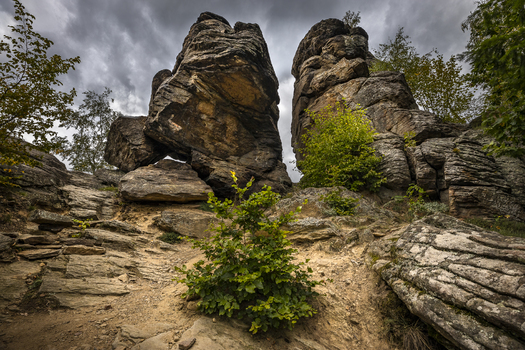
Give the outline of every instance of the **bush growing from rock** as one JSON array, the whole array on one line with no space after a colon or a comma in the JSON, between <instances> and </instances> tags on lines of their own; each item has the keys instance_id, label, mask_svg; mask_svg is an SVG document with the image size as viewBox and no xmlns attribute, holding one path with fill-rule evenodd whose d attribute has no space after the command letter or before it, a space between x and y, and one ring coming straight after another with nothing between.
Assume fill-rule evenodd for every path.
<instances>
[{"instance_id":1,"label":"bush growing from rock","mask_svg":"<svg viewBox=\"0 0 525 350\"><path fill-rule=\"evenodd\" d=\"M185 266L175 269L186 276L178 281L184 283L189 287L183 297L197 296L201 298L197 305L199 310L208 314L216 313L230 317L235 316L252 321L250 331L255 334L260 330L264 332L270 328L293 327L299 318L312 316L317 312L308 302L310 298L319 295L312 288L325 282L311 279L312 269L301 269L305 262L295 263L293 255L297 250L289 247L291 243L286 239L286 232L280 229L281 226L293 220L293 216L300 211L300 207L275 219L270 219L264 212L280 200L280 194L272 192L270 187L265 186L261 191L250 195L248 199L243 199L243 195L253 183L253 179L243 188L238 187L236 174L232 172L236 194L235 203L228 199L220 202L211 192L209 202L220 222L210 228L217 233L209 240L191 240L193 247L203 250L208 262L201 260L190 270Z\"/></svg>"},{"instance_id":2,"label":"bush growing from rock","mask_svg":"<svg viewBox=\"0 0 525 350\"><path fill-rule=\"evenodd\" d=\"M365 110L360 108L352 110L343 102L336 103L335 107L328 106L318 113L306 111L312 119L312 126L303 137L305 147L299 151L305 158L296 163L303 174L300 184L303 188L312 187L344 186L354 192L363 188L375 191L387 180L376 170L382 158L375 156L375 150L368 145L373 142L374 129L365 115Z\"/></svg>"}]
</instances>

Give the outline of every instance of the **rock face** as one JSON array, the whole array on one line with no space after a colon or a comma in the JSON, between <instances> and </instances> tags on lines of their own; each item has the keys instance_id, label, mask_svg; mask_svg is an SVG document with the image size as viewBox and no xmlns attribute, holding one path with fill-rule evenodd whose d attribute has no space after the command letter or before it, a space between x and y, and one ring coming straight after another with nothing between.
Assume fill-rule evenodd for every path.
<instances>
[{"instance_id":1,"label":"rock face","mask_svg":"<svg viewBox=\"0 0 525 350\"><path fill-rule=\"evenodd\" d=\"M459 349L525 349L525 240L521 238L502 236L494 232L486 231L443 214L439 214L424 218L408 226L400 235L398 240L389 237L372 245L371 251L377 255L393 261L380 260L373 266L376 269L413 313L429 324Z\"/></svg>"},{"instance_id":2,"label":"rock face","mask_svg":"<svg viewBox=\"0 0 525 350\"><path fill-rule=\"evenodd\" d=\"M215 232L208 230L211 223L218 223L215 214L198 210L179 210L175 212L171 211L162 211L161 216L154 218L154 223L162 230L168 232L174 232L186 236L202 239L212 236Z\"/></svg>"},{"instance_id":3,"label":"rock face","mask_svg":"<svg viewBox=\"0 0 525 350\"><path fill-rule=\"evenodd\" d=\"M147 119L133 120L133 130L125 125L131 125L129 120L118 120L110 133L105 160L123 170L129 171L154 162L163 153L146 149L145 140L153 140L157 144L162 144L164 155L169 153L173 158L188 162L213 189L218 196L228 196L233 193L230 171L235 171L242 185L252 177L256 179L252 190L258 190L265 184L272 186L275 191L284 192L291 187L291 183L282 160L282 147L277 127L279 115L277 106L279 99L277 91L278 82L270 61L267 47L258 25L239 22L232 28L224 18L208 12L202 14L191 28L178 57L173 71L163 70L155 75L152 85L152 95ZM117 147L125 132L130 132L128 145ZM144 120L143 134L140 124Z\"/></svg>"},{"instance_id":4,"label":"rock face","mask_svg":"<svg viewBox=\"0 0 525 350\"><path fill-rule=\"evenodd\" d=\"M143 133L144 125L146 121L146 117L119 117L111 125L105 150L104 157L105 161L117 167L121 170L127 172L134 170L139 167L154 163L162 159L169 153L169 149L165 146L160 144Z\"/></svg>"},{"instance_id":5,"label":"rock face","mask_svg":"<svg viewBox=\"0 0 525 350\"><path fill-rule=\"evenodd\" d=\"M297 159L303 159L298 150L304 147L301 137L311 125L311 119L304 109L315 112L344 99L352 109L359 106L367 109L367 115L378 133L372 145L383 158L379 168L387 178L386 189L378 197L387 200L393 195L404 193L410 184L414 183L421 187L435 200L439 200L448 205L452 214L461 217L478 217L500 215L509 215L516 220L525 221L525 164L523 159L512 159L503 157L495 159L484 152L482 147L491 141L466 125L442 123L433 113L419 110L403 75L397 72L381 72L369 73L367 61L368 49L368 36L362 28L351 29L338 20L329 18L314 25L299 45L294 59L292 73L296 79L294 89L292 131L292 143ZM406 148L403 138L411 132L418 146Z\"/></svg>"},{"instance_id":6,"label":"rock face","mask_svg":"<svg viewBox=\"0 0 525 350\"><path fill-rule=\"evenodd\" d=\"M175 202L204 201L208 199L208 193L212 192L211 188L203 181L198 178L197 174L188 164L176 162L172 160L162 160L156 164L140 168L125 175L120 182L119 189L121 194L124 199L132 201L168 201Z\"/></svg>"}]
</instances>

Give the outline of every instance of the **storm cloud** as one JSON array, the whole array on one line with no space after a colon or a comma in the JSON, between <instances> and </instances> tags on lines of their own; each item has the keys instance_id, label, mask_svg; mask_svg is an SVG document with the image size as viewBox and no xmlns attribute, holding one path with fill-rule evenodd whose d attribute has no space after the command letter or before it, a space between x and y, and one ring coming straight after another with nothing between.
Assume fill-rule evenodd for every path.
<instances>
[{"instance_id":1,"label":"storm cloud","mask_svg":"<svg viewBox=\"0 0 525 350\"><path fill-rule=\"evenodd\" d=\"M463 51L469 36L461 31L461 23L475 7L474 0L370 0L366 1L350 0L257 0L154 0L150 1L128 0L21 0L27 11L36 16L33 29L54 42L51 53L57 53L65 58L80 56L82 62L66 76L61 77L65 89L75 88L78 93L76 101L77 106L81 103L84 91L91 90L102 92L105 87L112 88L115 101L113 108L127 115L146 115L148 106L152 79L155 73L162 69L172 69L185 37L201 12L208 11L216 13L226 18L232 26L237 21L259 24L267 42L272 62L280 83L279 93L281 98L279 127L284 150L284 161L293 180L299 180L299 174L293 171L290 128L291 124L291 100L293 92L293 79L290 72L294 54L300 41L315 23L328 18L342 18L347 10L361 13L361 26L369 33L370 50L374 49L394 36L399 27L403 27L419 53L425 53L435 48L447 58ZM12 0L0 0L0 35L11 33L7 25L15 23L13 18L14 10Z\"/></svg>"}]
</instances>

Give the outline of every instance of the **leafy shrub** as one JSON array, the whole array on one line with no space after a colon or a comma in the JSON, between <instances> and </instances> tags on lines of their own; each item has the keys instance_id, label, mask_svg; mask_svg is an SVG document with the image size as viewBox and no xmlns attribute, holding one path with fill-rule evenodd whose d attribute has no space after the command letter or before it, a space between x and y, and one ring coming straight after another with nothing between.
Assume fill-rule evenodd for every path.
<instances>
[{"instance_id":1,"label":"leafy shrub","mask_svg":"<svg viewBox=\"0 0 525 350\"><path fill-rule=\"evenodd\" d=\"M72 221L76 224L78 228L82 230L83 231L72 234L72 237L75 238L80 238L83 236L83 232L85 231L87 227L90 227L90 221L91 223L92 219L81 220L73 219Z\"/></svg>"},{"instance_id":2,"label":"leafy shrub","mask_svg":"<svg viewBox=\"0 0 525 350\"><path fill-rule=\"evenodd\" d=\"M173 244L181 242L183 238L182 237L181 235L175 232L165 232L160 236L156 238L166 243Z\"/></svg>"},{"instance_id":3,"label":"leafy shrub","mask_svg":"<svg viewBox=\"0 0 525 350\"><path fill-rule=\"evenodd\" d=\"M359 108L355 110L350 109L344 101L336 104L335 109L329 105L317 114L307 110L308 115L312 118L312 127L303 135L303 139L305 147L299 150L305 159L296 162L303 175L300 183L302 187L316 187L343 186L353 191L364 188L375 191L387 180L376 170L382 158L376 156L373 148L368 145L373 141L374 131L370 121L365 116L365 110Z\"/></svg>"},{"instance_id":4,"label":"leafy shrub","mask_svg":"<svg viewBox=\"0 0 525 350\"><path fill-rule=\"evenodd\" d=\"M333 190L326 195L321 197L321 200L328 204L333 211L334 211L336 215L341 216L349 216L354 215L356 206L359 200L351 197L345 198L341 196L341 189Z\"/></svg>"},{"instance_id":5,"label":"leafy shrub","mask_svg":"<svg viewBox=\"0 0 525 350\"><path fill-rule=\"evenodd\" d=\"M211 192L208 202L221 221L210 228L217 233L210 239L201 241L190 239L194 247L203 250L209 262L198 261L191 270L185 266L175 269L186 276L178 281L184 283L189 287L183 297L199 296L198 309L208 314L217 313L230 317L234 315L251 320L251 332L256 333L261 329L264 333L270 327L278 328L283 326L291 329L300 317L310 317L317 312L308 302L310 298L319 295L312 289L325 281L310 280L312 269L302 270L303 262L293 264L295 249L288 248L291 244L286 238L286 232L280 229L282 225L292 221L295 214L300 211L300 207L294 211L271 220L264 212L280 199L280 195L271 191L271 188L266 186L259 192L251 194L247 200L242 198L253 182L252 178L244 189L237 186L237 179L232 171L237 205L232 200L226 199L221 202Z\"/></svg>"}]
</instances>

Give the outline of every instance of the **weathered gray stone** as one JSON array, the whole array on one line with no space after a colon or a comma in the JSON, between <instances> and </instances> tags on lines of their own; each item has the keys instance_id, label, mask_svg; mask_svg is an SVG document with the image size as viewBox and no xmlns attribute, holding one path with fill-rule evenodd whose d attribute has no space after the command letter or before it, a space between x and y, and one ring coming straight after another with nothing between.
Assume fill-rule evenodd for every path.
<instances>
[{"instance_id":1,"label":"weathered gray stone","mask_svg":"<svg viewBox=\"0 0 525 350\"><path fill-rule=\"evenodd\" d=\"M62 253L65 255L101 255L105 254L106 250L106 249L102 247L78 245L70 245L72 246L67 246L63 248Z\"/></svg>"},{"instance_id":2,"label":"weathered gray stone","mask_svg":"<svg viewBox=\"0 0 525 350\"><path fill-rule=\"evenodd\" d=\"M44 259L58 256L61 252L61 249L30 249L28 250L24 250L17 253L19 257L20 256L30 260Z\"/></svg>"},{"instance_id":3,"label":"weathered gray stone","mask_svg":"<svg viewBox=\"0 0 525 350\"><path fill-rule=\"evenodd\" d=\"M31 212L27 220L33 222L40 224L47 224L54 225L62 227L68 227L73 226L73 222L71 217L39 209L31 211Z\"/></svg>"},{"instance_id":4,"label":"weathered gray stone","mask_svg":"<svg viewBox=\"0 0 525 350\"><path fill-rule=\"evenodd\" d=\"M110 247L114 249L121 250L133 250L135 247L135 241L130 237L116 233L104 230L98 229L88 229L84 230L86 238L90 238L102 242L102 246L106 247Z\"/></svg>"},{"instance_id":5,"label":"weathered gray stone","mask_svg":"<svg viewBox=\"0 0 525 350\"><path fill-rule=\"evenodd\" d=\"M61 188L66 195L66 202L70 208L70 215L78 219L95 219L106 220L112 218L117 204L117 199L114 192L110 191L103 191L96 189L85 188L71 185L68 185Z\"/></svg>"},{"instance_id":6,"label":"weathered gray stone","mask_svg":"<svg viewBox=\"0 0 525 350\"><path fill-rule=\"evenodd\" d=\"M371 145L382 159L378 169L387 179L385 186L394 190L406 191L411 182L411 176L406 155L404 151L405 146L402 138L396 134L390 133L382 133L374 137L374 141Z\"/></svg>"},{"instance_id":7,"label":"weathered gray stone","mask_svg":"<svg viewBox=\"0 0 525 350\"><path fill-rule=\"evenodd\" d=\"M382 267L380 271L382 276L411 311L430 325L456 346L462 349L525 349L525 240L521 238L503 236L460 221L444 214L436 214L425 218L410 225L401 233L397 242L386 237L382 241L390 241L394 248L388 249L390 256L386 256L384 248L375 249L373 243L371 250L393 260ZM457 308L466 311L457 313Z\"/></svg>"},{"instance_id":8,"label":"weathered gray stone","mask_svg":"<svg viewBox=\"0 0 525 350\"><path fill-rule=\"evenodd\" d=\"M10 264L0 264L0 310L9 305L18 303L28 290L27 288L26 279L28 275L35 275L41 272L41 268L38 262L34 262L22 260L18 262Z\"/></svg>"},{"instance_id":9,"label":"weathered gray stone","mask_svg":"<svg viewBox=\"0 0 525 350\"><path fill-rule=\"evenodd\" d=\"M153 337L159 334L164 334L172 330L175 326L169 323L146 323L148 324L134 325L127 325L127 324L120 326L120 330L119 334L122 339L132 341L133 343L137 343L142 341Z\"/></svg>"},{"instance_id":10,"label":"weathered gray stone","mask_svg":"<svg viewBox=\"0 0 525 350\"><path fill-rule=\"evenodd\" d=\"M128 172L136 169L156 162L164 158L169 153L169 149L165 146L157 142L144 134L143 129L146 121L146 117L119 117L111 125L105 150L104 158L106 162L117 167L124 172Z\"/></svg>"},{"instance_id":11,"label":"weathered gray stone","mask_svg":"<svg viewBox=\"0 0 525 350\"><path fill-rule=\"evenodd\" d=\"M215 214L198 210L178 210L176 211L163 211L160 217L154 218L154 223L162 230L169 232L174 232L184 236L192 237L201 239L209 237L214 233L209 231L210 224L218 221L216 218Z\"/></svg>"},{"instance_id":12,"label":"weathered gray stone","mask_svg":"<svg viewBox=\"0 0 525 350\"><path fill-rule=\"evenodd\" d=\"M16 259L16 255L12 247L15 241L13 238L0 234L0 262L11 262L15 260Z\"/></svg>"},{"instance_id":13,"label":"weathered gray stone","mask_svg":"<svg viewBox=\"0 0 525 350\"><path fill-rule=\"evenodd\" d=\"M131 350L171 350L171 344L173 341L173 331L168 331L170 332L165 332L149 338L142 342L132 347Z\"/></svg>"},{"instance_id":14,"label":"weathered gray stone","mask_svg":"<svg viewBox=\"0 0 525 350\"><path fill-rule=\"evenodd\" d=\"M319 240L324 240L336 236L338 229L330 220L313 218L314 217L309 217L305 218L302 218L283 226L283 229L291 232L286 236L290 241L301 242L311 242Z\"/></svg>"},{"instance_id":15,"label":"weathered gray stone","mask_svg":"<svg viewBox=\"0 0 525 350\"><path fill-rule=\"evenodd\" d=\"M42 235L22 235L18 237L18 242L20 243L32 245L43 245L58 244L58 241L56 236Z\"/></svg>"},{"instance_id":16,"label":"weathered gray stone","mask_svg":"<svg viewBox=\"0 0 525 350\"><path fill-rule=\"evenodd\" d=\"M213 322L212 318L203 317L194 322L193 326L183 333L180 341L177 345L182 342L196 338L196 342L191 348L191 350L207 350L211 349L218 350L257 350L266 344L261 344L257 338L250 335L246 328L232 325L225 322Z\"/></svg>"},{"instance_id":17,"label":"weathered gray stone","mask_svg":"<svg viewBox=\"0 0 525 350\"><path fill-rule=\"evenodd\" d=\"M129 236L136 236L140 235L144 233L142 230L135 226L126 222L115 220L105 220L92 225L93 227L102 228L102 229L120 233Z\"/></svg>"},{"instance_id":18,"label":"weathered gray stone","mask_svg":"<svg viewBox=\"0 0 525 350\"><path fill-rule=\"evenodd\" d=\"M136 268L137 263L130 259L125 257L107 256L100 256L92 255L88 256L70 255L68 259L67 267L65 273L65 277L71 279L78 279L88 277L99 277L114 278L130 272Z\"/></svg>"},{"instance_id":19,"label":"weathered gray stone","mask_svg":"<svg viewBox=\"0 0 525 350\"><path fill-rule=\"evenodd\" d=\"M197 174L188 164L176 162L172 160L163 160L154 165L140 168L125 175L121 180L119 187L120 193L124 199L132 201L164 201L179 202L200 201L207 200L208 194L213 191L205 182L198 178Z\"/></svg>"},{"instance_id":20,"label":"weathered gray stone","mask_svg":"<svg viewBox=\"0 0 525 350\"><path fill-rule=\"evenodd\" d=\"M114 295L116 296L130 293L125 284L121 283L118 279L98 278L91 278L87 277L82 279L64 279L53 277L48 277L43 279L43 281L39 290L40 293L64 293L96 295Z\"/></svg>"},{"instance_id":21,"label":"weathered gray stone","mask_svg":"<svg viewBox=\"0 0 525 350\"><path fill-rule=\"evenodd\" d=\"M118 187L121 177L125 175L124 171L106 169L102 168L104 169L97 169L93 174L98 180L102 185L109 186Z\"/></svg>"}]
</instances>

